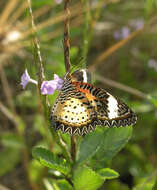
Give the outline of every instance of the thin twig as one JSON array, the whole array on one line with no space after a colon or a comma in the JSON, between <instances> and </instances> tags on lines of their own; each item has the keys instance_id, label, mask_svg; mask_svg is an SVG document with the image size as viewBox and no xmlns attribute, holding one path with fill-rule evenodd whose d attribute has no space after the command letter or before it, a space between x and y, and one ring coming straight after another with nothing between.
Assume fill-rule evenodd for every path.
<instances>
[{"instance_id":1,"label":"thin twig","mask_svg":"<svg viewBox=\"0 0 157 190\"><path fill-rule=\"evenodd\" d=\"M71 136L71 157L73 161L74 163L76 159L76 136Z\"/></svg>"},{"instance_id":2,"label":"thin twig","mask_svg":"<svg viewBox=\"0 0 157 190\"><path fill-rule=\"evenodd\" d=\"M56 133L56 134L59 138L59 142L57 142L61 145L62 149L66 155L66 157L68 160L68 161L72 162L72 161L68 148L67 144L66 144L62 138L63 137L59 134L61 133ZM58 138L57 137L57 139L58 139Z\"/></svg>"},{"instance_id":3,"label":"thin twig","mask_svg":"<svg viewBox=\"0 0 157 190\"><path fill-rule=\"evenodd\" d=\"M107 78L103 77L99 75L95 75L94 73L94 77L98 80L110 86L123 90L132 94L140 98L147 99L148 101L148 96L142 92L138 90L133 88L120 83Z\"/></svg>"},{"instance_id":4,"label":"thin twig","mask_svg":"<svg viewBox=\"0 0 157 190\"><path fill-rule=\"evenodd\" d=\"M9 0L11 1L7 2L5 7L0 15L0 33L1 31L3 28L4 27L2 27L4 23L5 23L9 16L12 12L15 7L18 3L19 0Z\"/></svg>"},{"instance_id":5,"label":"thin twig","mask_svg":"<svg viewBox=\"0 0 157 190\"><path fill-rule=\"evenodd\" d=\"M69 27L70 15L70 11L69 6L70 0L65 0L64 7L65 14L66 14L64 22L64 45L63 43L64 47L64 61L65 65L66 73L69 73L70 71L70 44L69 31Z\"/></svg>"},{"instance_id":6,"label":"thin twig","mask_svg":"<svg viewBox=\"0 0 157 190\"><path fill-rule=\"evenodd\" d=\"M51 39L53 39L61 35L62 35L63 31L63 30L61 27L53 31L46 34L43 34L42 37L42 42L49 41ZM75 18L71 21L71 28L74 27L72 28L78 27L82 24L81 15L79 18L79 16ZM49 46L48 47L49 49Z\"/></svg>"},{"instance_id":7,"label":"thin twig","mask_svg":"<svg viewBox=\"0 0 157 190\"><path fill-rule=\"evenodd\" d=\"M38 40L36 30L37 32L34 20L34 18L32 10L31 0L28 0L29 10L31 17L32 27L34 35L34 44L37 50L38 60L39 58L40 70L40 78L41 82L45 79L44 72L43 62L42 59L40 51L40 47L39 42Z\"/></svg>"},{"instance_id":8,"label":"thin twig","mask_svg":"<svg viewBox=\"0 0 157 190\"><path fill-rule=\"evenodd\" d=\"M8 81L6 75L4 71L3 66L0 66L0 76L2 84L4 91L4 93L6 97L8 104L12 112L15 112L14 101L13 103L12 93L11 89L10 89Z\"/></svg>"},{"instance_id":9,"label":"thin twig","mask_svg":"<svg viewBox=\"0 0 157 190\"><path fill-rule=\"evenodd\" d=\"M46 6L48 5L45 6L38 9L33 12L34 19L38 18L43 15L47 13L50 9L51 7L51 9L54 7ZM30 21L30 19L28 18L24 18L18 25L19 29L24 27L28 25ZM30 30L32 34L32 29L29 28L29 32ZM37 29L37 26L36 27Z\"/></svg>"},{"instance_id":10,"label":"thin twig","mask_svg":"<svg viewBox=\"0 0 157 190\"><path fill-rule=\"evenodd\" d=\"M110 47L102 53L95 59L91 65L90 64L89 70L92 71L108 57L114 53L116 51L122 47L128 42L144 31L144 28L142 28L138 30L133 32L126 38L118 42L114 45Z\"/></svg>"},{"instance_id":11,"label":"thin twig","mask_svg":"<svg viewBox=\"0 0 157 190\"><path fill-rule=\"evenodd\" d=\"M65 11L64 12L58 13L55 17L47 19L47 20L42 22L37 25L36 24L36 29L39 30L40 30L51 25L58 23L64 20L66 16ZM79 15L79 16L84 13L84 12L88 10L86 9L82 9L82 5L81 7L80 3L75 3L75 5L71 6L70 17L71 18ZM105 4L109 3L108 0L104 0L103 2L100 2L95 5L92 6L90 10L93 10L97 8L101 7ZM23 33L21 37L21 39L23 39L30 35L31 33L32 35L32 30L29 29L24 32ZM115 0L109 0L112 2L117 1Z\"/></svg>"},{"instance_id":12,"label":"thin twig","mask_svg":"<svg viewBox=\"0 0 157 190\"><path fill-rule=\"evenodd\" d=\"M64 3L65 18L64 23L64 44L63 42L64 50L64 60L66 73L69 73L70 71L70 43L69 29L70 15L70 11L69 6L70 0L65 0ZM75 137L71 136L71 158L73 162L75 161L76 151L76 141Z\"/></svg>"},{"instance_id":13,"label":"thin twig","mask_svg":"<svg viewBox=\"0 0 157 190\"><path fill-rule=\"evenodd\" d=\"M90 66L89 69L91 71L92 71L99 65L107 58L112 55L112 54L118 50L131 40L133 39L148 29L150 29L150 27L154 26L157 22L157 17L156 14L153 18L140 29L133 32L126 38L118 42L112 46L110 47L99 55L93 62Z\"/></svg>"},{"instance_id":14,"label":"thin twig","mask_svg":"<svg viewBox=\"0 0 157 190\"><path fill-rule=\"evenodd\" d=\"M18 131L17 125L18 126L19 125L19 121L18 116L14 113L11 112L7 107L2 104L2 102L0 102L0 111L11 121L12 121L15 126L17 130Z\"/></svg>"},{"instance_id":15,"label":"thin twig","mask_svg":"<svg viewBox=\"0 0 157 190\"><path fill-rule=\"evenodd\" d=\"M97 21L99 17L101 12L104 9L102 9L103 4L102 5L102 6L96 6L95 9L94 13L92 15L92 9L91 2L86 0L82 0L84 4L84 21L83 25L84 23L83 38L82 51L82 55L81 55L85 61L86 62L87 57L89 50L93 35L94 31L94 28ZM86 67L86 63L85 62L84 67ZM105 2L102 2L105 3L106 2L107 3L107 2L106 0Z\"/></svg>"}]
</instances>

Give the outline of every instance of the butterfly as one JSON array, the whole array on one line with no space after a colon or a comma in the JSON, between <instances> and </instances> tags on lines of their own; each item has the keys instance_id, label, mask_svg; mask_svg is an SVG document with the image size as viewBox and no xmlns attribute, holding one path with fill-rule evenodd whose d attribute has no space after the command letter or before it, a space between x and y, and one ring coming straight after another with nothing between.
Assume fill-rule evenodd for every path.
<instances>
[{"instance_id":1,"label":"butterfly","mask_svg":"<svg viewBox=\"0 0 157 190\"><path fill-rule=\"evenodd\" d=\"M56 101L52 107L50 115L51 125L55 130L60 130L64 133L68 133L71 135L83 135L95 130L97 125L108 127L118 127L123 126L123 127L131 125L136 123L137 118L135 114L127 105L117 98L116 98L102 88L98 88L89 83L89 75L86 69L81 69L83 70L78 70L71 74L68 73L65 77L62 88Z\"/></svg>"}]
</instances>

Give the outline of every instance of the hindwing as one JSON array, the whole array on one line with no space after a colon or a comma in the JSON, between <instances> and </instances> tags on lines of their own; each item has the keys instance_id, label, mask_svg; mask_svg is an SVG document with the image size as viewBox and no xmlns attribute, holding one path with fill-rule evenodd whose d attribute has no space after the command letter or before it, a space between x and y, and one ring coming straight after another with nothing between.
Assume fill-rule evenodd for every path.
<instances>
[{"instance_id":1,"label":"hindwing","mask_svg":"<svg viewBox=\"0 0 157 190\"><path fill-rule=\"evenodd\" d=\"M85 91L88 98L89 96L91 103L91 105L95 108L97 115L98 120L101 125L106 126L113 127L113 126L117 127L124 126L128 126L136 123L137 118L133 111L124 103L120 100L116 98L109 93L104 90L105 89L97 88L90 84L86 83L82 83L80 86L80 90L83 91Z\"/></svg>"},{"instance_id":2,"label":"hindwing","mask_svg":"<svg viewBox=\"0 0 157 190\"><path fill-rule=\"evenodd\" d=\"M137 118L133 111L124 103L107 92L104 89L98 88L88 83L76 81L72 81L72 77L67 77L63 84L61 91L56 101L51 110L51 124L53 128L57 130L61 129L63 133L68 133L72 135L79 134L77 135L82 135L94 130L97 125L112 127L128 126L136 123Z\"/></svg>"}]
</instances>

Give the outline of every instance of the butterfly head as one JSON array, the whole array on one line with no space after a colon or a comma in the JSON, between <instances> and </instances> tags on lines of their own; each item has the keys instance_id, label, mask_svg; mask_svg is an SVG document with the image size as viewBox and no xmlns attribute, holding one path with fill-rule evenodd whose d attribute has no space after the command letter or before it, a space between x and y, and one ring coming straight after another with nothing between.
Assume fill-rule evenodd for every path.
<instances>
[{"instance_id":1,"label":"butterfly head","mask_svg":"<svg viewBox=\"0 0 157 190\"><path fill-rule=\"evenodd\" d=\"M71 74L70 73L66 73L65 77L64 78L66 79L71 78L72 82L81 82L90 83L91 81L91 75L87 69L79 69L81 70L77 70Z\"/></svg>"}]
</instances>

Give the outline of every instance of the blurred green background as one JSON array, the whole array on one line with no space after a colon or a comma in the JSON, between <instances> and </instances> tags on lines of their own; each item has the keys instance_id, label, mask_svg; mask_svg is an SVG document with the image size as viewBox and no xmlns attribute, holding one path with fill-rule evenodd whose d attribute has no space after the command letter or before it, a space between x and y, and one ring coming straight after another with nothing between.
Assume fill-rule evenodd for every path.
<instances>
[{"instance_id":1,"label":"blurred green background","mask_svg":"<svg viewBox=\"0 0 157 190\"><path fill-rule=\"evenodd\" d=\"M138 119L137 123L133 128L133 134L127 145L110 161L111 167L120 174L119 178L107 181L106 180L100 189L115 190L140 190L157 190L157 184L156 180L157 170L157 109L157 89L156 85L157 79L157 50L156 46L157 42L157 0L110 0L106 1L100 0L71 0L70 6L71 10L70 32L71 44L70 55L73 70L87 66L91 71L93 76L91 81L97 86L103 88L124 101L137 113ZM29 84L24 91L20 84L21 76L26 68L32 78L37 80L39 73L39 69L36 52L34 48L31 22L31 18L28 9L28 4L27 0L0 0L0 87L1 91L0 98L0 188L15 190L33 190L52 189L48 186L47 175L47 169L40 165L37 161L32 158L32 147L41 144L52 148L57 155L61 153L59 146L54 143L49 130L45 123L40 98L35 85ZM65 75L63 44L63 14L64 2L61 0L32 0L32 6L37 32L36 36L39 40L45 71L46 80L52 80L54 72L61 77ZM57 92L49 97L51 104L56 100Z\"/></svg>"}]
</instances>

